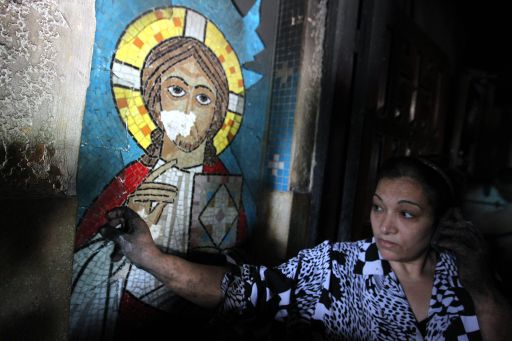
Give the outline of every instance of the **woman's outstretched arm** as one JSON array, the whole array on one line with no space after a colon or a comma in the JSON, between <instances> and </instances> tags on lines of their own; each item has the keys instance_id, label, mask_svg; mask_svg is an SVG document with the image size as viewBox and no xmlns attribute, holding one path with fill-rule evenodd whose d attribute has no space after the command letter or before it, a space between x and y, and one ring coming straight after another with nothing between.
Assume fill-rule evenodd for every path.
<instances>
[{"instance_id":1,"label":"woman's outstretched arm","mask_svg":"<svg viewBox=\"0 0 512 341\"><path fill-rule=\"evenodd\" d=\"M118 249L136 266L147 271L153 275L178 295L200 306L209 308L217 306L222 301L221 282L228 269L223 267L199 264L188 261L177 256L166 254L160 251L153 240L147 225L134 211L127 207L118 207L107 214L108 223L101 228L100 233L106 238L113 241L118 245Z\"/></svg>"}]
</instances>

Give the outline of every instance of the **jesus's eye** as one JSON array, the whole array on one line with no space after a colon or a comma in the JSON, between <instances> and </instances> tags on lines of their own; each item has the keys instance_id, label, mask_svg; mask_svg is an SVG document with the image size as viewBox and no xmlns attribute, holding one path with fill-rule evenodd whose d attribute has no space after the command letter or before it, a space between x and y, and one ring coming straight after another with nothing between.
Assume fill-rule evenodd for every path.
<instances>
[{"instance_id":1,"label":"jesus's eye","mask_svg":"<svg viewBox=\"0 0 512 341\"><path fill-rule=\"evenodd\" d=\"M169 87L168 90L173 97L181 97L185 95L186 93L184 89L177 85L173 85Z\"/></svg>"},{"instance_id":2,"label":"jesus's eye","mask_svg":"<svg viewBox=\"0 0 512 341\"><path fill-rule=\"evenodd\" d=\"M202 105L207 105L211 103L211 99L205 94L200 94L196 96L197 101Z\"/></svg>"}]
</instances>

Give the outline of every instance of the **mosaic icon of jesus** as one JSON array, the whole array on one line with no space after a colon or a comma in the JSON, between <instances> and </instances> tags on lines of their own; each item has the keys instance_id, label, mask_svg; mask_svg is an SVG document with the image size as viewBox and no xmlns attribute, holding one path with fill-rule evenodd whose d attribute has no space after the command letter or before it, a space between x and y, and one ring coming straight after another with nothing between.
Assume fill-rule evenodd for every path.
<instances>
[{"instance_id":1,"label":"mosaic icon of jesus","mask_svg":"<svg viewBox=\"0 0 512 341\"><path fill-rule=\"evenodd\" d=\"M147 222L154 240L164 252L186 254L192 251L225 252L242 240L245 229L245 218L241 201L242 177L237 175L230 175L217 157L238 132L243 110L243 84L240 67L233 50L215 26L200 14L185 8L168 8L149 12L137 19L126 31L119 44L112 63L112 85L118 111L128 130L145 151L140 159L126 166L105 188L84 214L77 229L71 304L71 334L73 339L113 338L120 325L149 313L146 309L173 312L180 300L151 275L125 261L111 243L105 241L97 231L105 222L104 214L115 206L124 205L131 207ZM152 40L148 37L147 30L152 33Z\"/></svg>"},{"instance_id":2,"label":"mosaic icon of jesus","mask_svg":"<svg viewBox=\"0 0 512 341\"><path fill-rule=\"evenodd\" d=\"M170 246L173 251L186 252L188 240L188 213L177 216L175 211L190 209L192 207L180 207L179 203L187 202L192 194L192 188L186 188L192 173L201 173L203 164L215 165L216 151L213 145L213 138L223 123L227 109L228 95L227 81L219 61L208 48L193 38L175 38L164 42L152 50L147 59L142 74L142 94L149 112L158 127L152 133L152 144L142 161L153 168L134 193L129 196L127 204L146 220L151 228L155 239L166 239L159 242ZM172 231L165 231L170 226L174 226ZM182 216L185 221L178 221ZM168 205L177 202L178 205Z\"/></svg>"}]
</instances>

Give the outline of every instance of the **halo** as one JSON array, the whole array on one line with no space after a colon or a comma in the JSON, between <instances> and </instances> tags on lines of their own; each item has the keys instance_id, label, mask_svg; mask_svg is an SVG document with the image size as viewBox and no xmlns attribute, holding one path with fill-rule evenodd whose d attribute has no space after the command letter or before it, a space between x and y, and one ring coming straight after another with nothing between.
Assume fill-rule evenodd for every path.
<instances>
[{"instance_id":1,"label":"halo","mask_svg":"<svg viewBox=\"0 0 512 341\"><path fill-rule=\"evenodd\" d=\"M145 60L150 51L162 41L175 37L189 37L199 40L204 44L216 55L222 66L228 81L229 98L227 112L222 126L214 137L213 142L217 156L230 144L238 132L242 119L244 107L244 84L241 67L237 56L233 49L220 30L210 20L198 13L185 7L167 7L152 10L144 13L129 24L119 39L113 58L111 68L111 87L119 115L138 144L145 150L151 143L151 133L157 126L149 114L142 97L141 88L141 71Z\"/></svg>"}]
</instances>

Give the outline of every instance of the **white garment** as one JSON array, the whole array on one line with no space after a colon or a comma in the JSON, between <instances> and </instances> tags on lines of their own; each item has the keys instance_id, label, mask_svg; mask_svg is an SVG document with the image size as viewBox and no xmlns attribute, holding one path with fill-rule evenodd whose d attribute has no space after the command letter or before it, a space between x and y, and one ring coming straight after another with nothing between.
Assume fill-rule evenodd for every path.
<instances>
[{"instance_id":1,"label":"white garment","mask_svg":"<svg viewBox=\"0 0 512 341\"><path fill-rule=\"evenodd\" d=\"M186 253L188 250L190 215L192 204L193 188L194 174L202 172L202 165L201 165L196 167L185 170L178 169L173 167L155 179L155 182L168 184L178 187L178 192L174 203L167 204L163 211L158 223L149 227L156 244L166 253L173 252ZM156 165L153 171L155 171L160 167L165 164L161 159Z\"/></svg>"},{"instance_id":2,"label":"white garment","mask_svg":"<svg viewBox=\"0 0 512 341\"><path fill-rule=\"evenodd\" d=\"M114 243L106 241L98 234L93 237L88 245L74 254L70 319L71 339L76 340L112 339L118 314L120 300L125 289L136 297L147 304L162 310L172 309L173 303L178 297L150 274L132 265L123 258L120 262L113 263L110 259ZM202 171L202 165L186 170L171 168L157 178L155 182L170 184L178 188L178 192L174 203L167 204L163 211L158 223L149 227L156 243L165 252L186 253L188 249L189 229L193 190L194 174ZM159 161L153 171L163 165L164 161Z\"/></svg>"},{"instance_id":3,"label":"white garment","mask_svg":"<svg viewBox=\"0 0 512 341\"><path fill-rule=\"evenodd\" d=\"M190 214L192 202L194 174L202 171L202 165L185 171L173 167L155 179L155 182L170 184L178 188L178 192L174 202L165 206L157 225L153 224L150 228L155 243L166 253L173 252L186 253L188 250L189 230ZM129 272L127 280L126 290L127 290L142 301L152 306L165 310L171 306L175 295L165 288L161 282L145 271L133 266ZM153 169L156 170L165 163L160 160Z\"/></svg>"}]
</instances>

